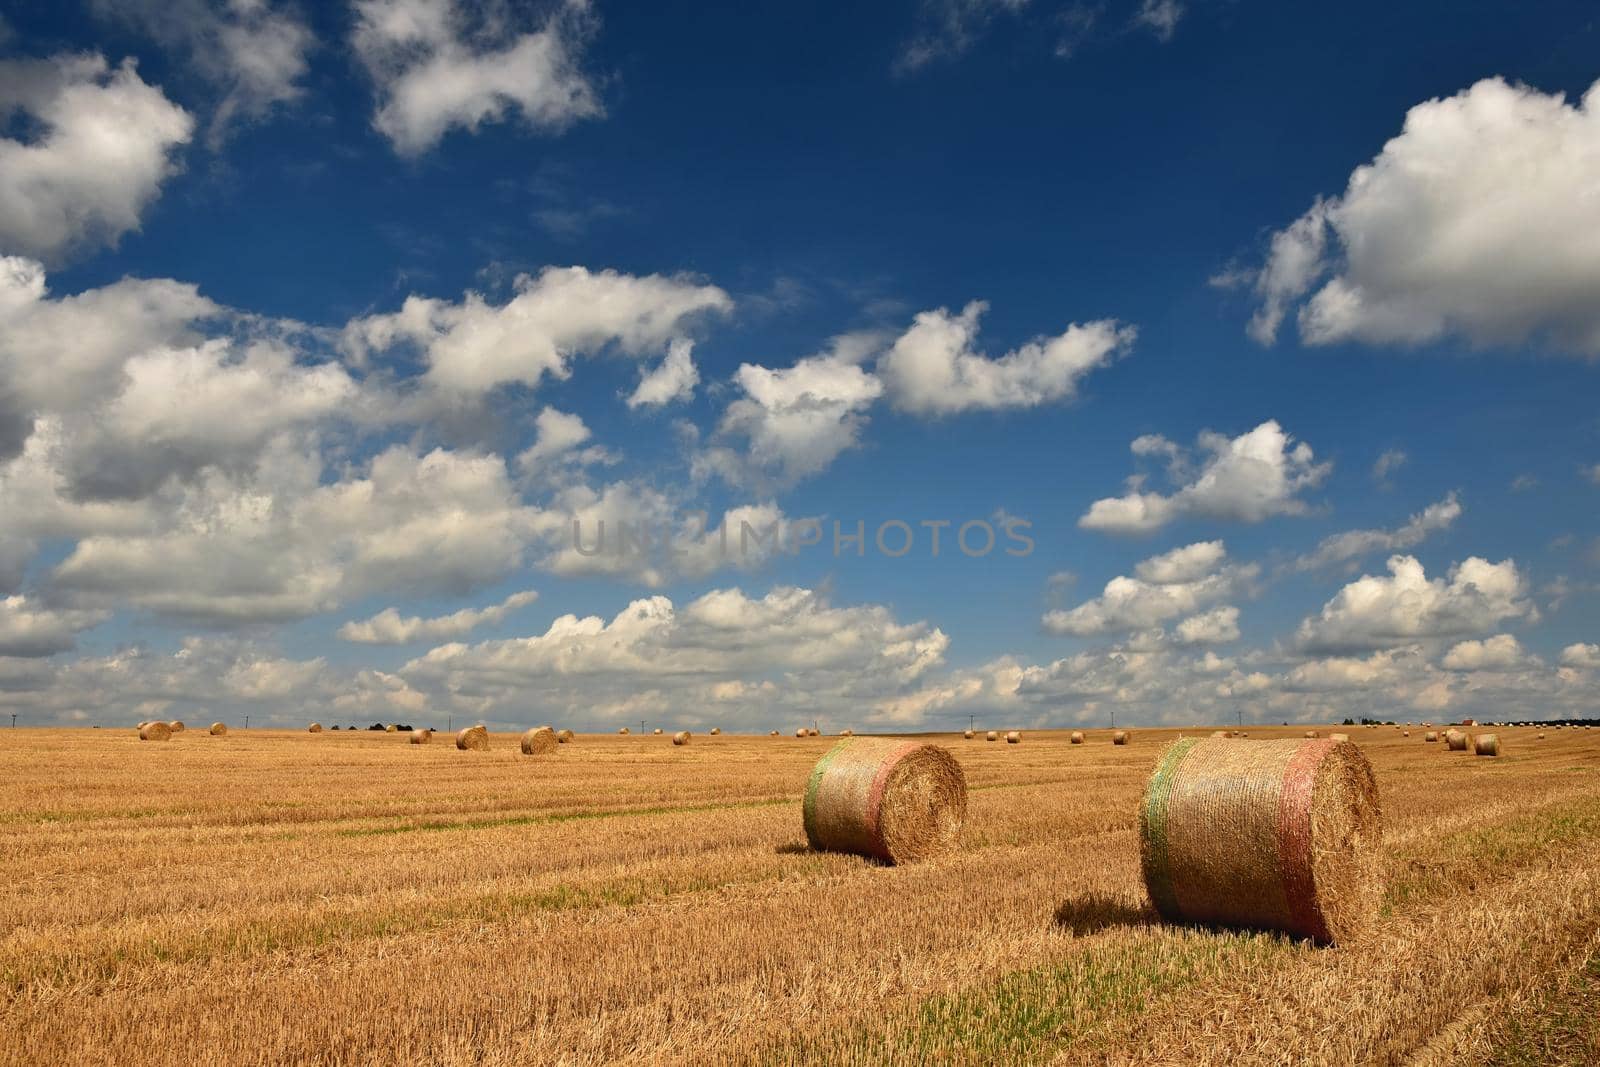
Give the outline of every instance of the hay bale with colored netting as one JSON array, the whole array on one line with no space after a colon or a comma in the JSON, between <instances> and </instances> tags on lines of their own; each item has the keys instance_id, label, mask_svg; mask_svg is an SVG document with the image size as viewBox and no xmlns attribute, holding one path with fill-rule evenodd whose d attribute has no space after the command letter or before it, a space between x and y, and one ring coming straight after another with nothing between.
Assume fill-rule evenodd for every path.
<instances>
[{"instance_id":1,"label":"hay bale with colored netting","mask_svg":"<svg viewBox=\"0 0 1600 1067\"><path fill-rule=\"evenodd\" d=\"M456 734L456 748L463 751L485 751L489 746L489 739L486 727L480 725L465 727Z\"/></svg>"},{"instance_id":2,"label":"hay bale with colored netting","mask_svg":"<svg viewBox=\"0 0 1600 1067\"><path fill-rule=\"evenodd\" d=\"M560 741L559 735L551 726L539 726L527 730L520 738L520 750L525 755L540 755L555 751Z\"/></svg>"},{"instance_id":3,"label":"hay bale with colored netting","mask_svg":"<svg viewBox=\"0 0 1600 1067\"><path fill-rule=\"evenodd\" d=\"M1070 735L1070 743L1074 745L1079 745L1085 743L1085 735L1080 731L1073 731Z\"/></svg>"},{"instance_id":4,"label":"hay bale with colored netting","mask_svg":"<svg viewBox=\"0 0 1600 1067\"><path fill-rule=\"evenodd\" d=\"M672 736L672 744L675 746L681 746L689 744L691 739L691 735L689 731L679 731Z\"/></svg>"},{"instance_id":5,"label":"hay bale with colored netting","mask_svg":"<svg viewBox=\"0 0 1600 1067\"><path fill-rule=\"evenodd\" d=\"M186 726L184 722L179 720L173 720L167 724L170 730L174 734L181 733L186 730Z\"/></svg>"},{"instance_id":6,"label":"hay bale with colored netting","mask_svg":"<svg viewBox=\"0 0 1600 1067\"><path fill-rule=\"evenodd\" d=\"M225 736L229 730L223 722L213 722L208 729L211 736Z\"/></svg>"},{"instance_id":7,"label":"hay bale with colored netting","mask_svg":"<svg viewBox=\"0 0 1600 1067\"><path fill-rule=\"evenodd\" d=\"M803 823L812 849L852 853L898 864L923 860L950 850L958 839L966 815L967 789L961 766L946 749L918 742L866 737L845 739L831 748L814 767L807 784L803 806Z\"/></svg>"},{"instance_id":8,"label":"hay bale with colored netting","mask_svg":"<svg viewBox=\"0 0 1600 1067\"><path fill-rule=\"evenodd\" d=\"M170 727L166 722L158 721L151 721L143 724L139 729L138 734L141 741L165 741L170 740L172 733Z\"/></svg>"},{"instance_id":9,"label":"hay bale with colored netting","mask_svg":"<svg viewBox=\"0 0 1600 1067\"><path fill-rule=\"evenodd\" d=\"M312 722L308 727L308 733L323 733L323 727L320 723Z\"/></svg>"},{"instance_id":10,"label":"hay bale with colored netting","mask_svg":"<svg viewBox=\"0 0 1600 1067\"><path fill-rule=\"evenodd\" d=\"M1021 740L1021 736L1019 731L1009 731L1006 736L1006 742L1009 744L1018 744Z\"/></svg>"},{"instance_id":11,"label":"hay bale with colored netting","mask_svg":"<svg viewBox=\"0 0 1600 1067\"><path fill-rule=\"evenodd\" d=\"M1139 812L1142 868L1146 887L1159 914L1166 920L1280 931L1326 944L1358 938L1378 913L1384 890L1381 850L1382 820L1377 787L1370 764L1354 743L1325 740L1242 741L1230 739L1183 739L1167 748L1148 783Z\"/></svg>"},{"instance_id":12,"label":"hay bale with colored netting","mask_svg":"<svg viewBox=\"0 0 1600 1067\"><path fill-rule=\"evenodd\" d=\"M412 731L409 743L414 745L431 744L433 737L433 729L424 728Z\"/></svg>"},{"instance_id":13,"label":"hay bale with colored netting","mask_svg":"<svg viewBox=\"0 0 1600 1067\"><path fill-rule=\"evenodd\" d=\"M1470 739L1468 735L1460 730L1447 730L1445 736L1448 751L1468 751L1470 744Z\"/></svg>"},{"instance_id":14,"label":"hay bale with colored netting","mask_svg":"<svg viewBox=\"0 0 1600 1067\"><path fill-rule=\"evenodd\" d=\"M1501 753L1501 747L1498 735L1491 733L1477 735L1473 742L1473 750L1476 755L1481 756L1498 757Z\"/></svg>"},{"instance_id":15,"label":"hay bale with colored netting","mask_svg":"<svg viewBox=\"0 0 1600 1067\"><path fill-rule=\"evenodd\" d=\"M1123 746L1129 744L1129 734L1125 731L1121 730L1117 730L1112 733L1112 744L1118 746Z\"/></svg>"}]
</instances>

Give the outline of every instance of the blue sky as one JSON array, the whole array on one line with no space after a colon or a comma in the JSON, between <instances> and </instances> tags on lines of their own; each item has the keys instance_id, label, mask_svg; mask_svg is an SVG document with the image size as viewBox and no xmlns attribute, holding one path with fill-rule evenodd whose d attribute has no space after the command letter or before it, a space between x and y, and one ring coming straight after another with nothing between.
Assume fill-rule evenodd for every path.
<instances>
[{"instance_id":1,"label":"blue sky","mask_svg":"<svg viewBox=\"0 0 1600 1067\"><path fill-rule=\"evenodd\" d=\"M1133 722L1591 714L1600 658L1600 388L1600 89L1600 18L1582 4L1310 7L1246 2L942 0L819 11L716 6L372 0L327 4L97 1L6 7L0 43L0 256L0 705L33 722L92 723L208 714L264 722L472 719L607 728L639 720L765 730L814 719L861 728ZM698 512L821 532L820 546L729 560L688 540ZM584 557L570 547L573 517L591 539L599 521L668 524L680 558ZM956 526L971 520L1000 530L1000 548L977 559L950 549ZM904 557L876 551L873 531L897 519L916 534ZM868 537L861 558L831 552L834 522ZM1023 520L1033 551L1007 556L1004 524ZM935 558L924 522L951 521Z\"/></svg>"}]
</instances>

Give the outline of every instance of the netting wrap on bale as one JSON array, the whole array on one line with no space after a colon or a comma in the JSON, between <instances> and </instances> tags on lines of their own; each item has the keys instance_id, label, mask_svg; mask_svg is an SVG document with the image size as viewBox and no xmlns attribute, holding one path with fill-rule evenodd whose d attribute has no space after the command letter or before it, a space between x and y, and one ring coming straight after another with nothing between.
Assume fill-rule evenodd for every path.
<instances>
[{"instance_id":1,"label":"netting wrap on bale","mask_svg":"<svg viewBox=\"0 0 1600 1067\"><path fill-rule=\"evenodd\" d=\"M458 732L456 738L456 746L459 750L468 751L483 751L488 749L488 733L485 727L479 725L465 728Z\"/></svg>"},{"instance_id":2,"label":"netting wrap on bale","mask_svg":"<svg viewBox=\"0 0 1600 1067\"><path fill-rule=\"evenodd\" d=\"M529 729L522 736L520 742L520 750L525 755L539 755L555 751L560 742L558 733L551 727L547 725Z\"/></svg>"},{"instance_id":3,"label":"netting wrap on bale","mask_svg":"<svg viewBox=\"0 0 1600 1067\"><path fill-rule=\"evenodd\" d=\"M863 737L840 741L817 762L808 780L803 807L803 822L808 841L813 849L852 853L896 864L922 860L945 852L955 844L965 819L967 791L962 767L947 750L919 742Z\"/></svg>"},{"instance_id":4,"label":"netting wrap on bale","mask_svg":"<svg viewBox=\"0 0 1600 1067\"><path fill-rule=\"evenodd\" d=\"M1357 938L1377 913L1383 891L1381 856L1382 817L1372 768L1356 744L1329 740L1245 741L1230 739L1182 739L1167 749L1148 783L1139 814L1143 879L1157 911L1166 920L1276 930L1328 944Z\"/></svg>"}]
</instances>

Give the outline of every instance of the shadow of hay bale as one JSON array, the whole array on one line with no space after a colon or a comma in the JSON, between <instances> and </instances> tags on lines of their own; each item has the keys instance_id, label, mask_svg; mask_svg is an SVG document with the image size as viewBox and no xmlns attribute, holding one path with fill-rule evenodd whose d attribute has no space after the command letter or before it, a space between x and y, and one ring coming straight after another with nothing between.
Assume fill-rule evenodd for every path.
<instances>
[{"instance_id":1,"label":"shadow of hay bale","mask_svg":"<svg viewBox=\"0 0 1600 1067\"><path fill-rule=\"evenodd\" d=\"M1113 927L1154 925L1158 921L1155 912L1148 904L1130 905L1124 899L1101 893L1092 893L1081 897L1067 899L1055 911L1055 923L1079 936L1091 934Z\"/></svg>"}]
</instances>

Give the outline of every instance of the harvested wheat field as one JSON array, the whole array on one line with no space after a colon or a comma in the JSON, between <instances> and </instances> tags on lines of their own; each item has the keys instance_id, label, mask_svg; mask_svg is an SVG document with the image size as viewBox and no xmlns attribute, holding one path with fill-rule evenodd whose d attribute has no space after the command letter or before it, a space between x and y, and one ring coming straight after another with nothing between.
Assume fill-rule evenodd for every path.
<instances>
[{"instance_id":1,"label":"harvested wheat field","mask_svg":"<svg viewBox=\"0 0 1600 1067\"><path fill-rule=\"evenodd\" d=\"M1140 798L1178 731L1142 729L1115 747L1100 729L1075 746L1066 732L1029 731L1027 745L964 745L959 734L919 736L952 752L967 783L966 818L953 849L901 867L808 847L801 811L809 775L837 740L720 735L716 744L673 746L670 737L589 734L534 762L508 733L472 753L380 732L232 731L224 743L197 730L150 745L128 730L16 730L0 754L1 1064L414 1064L662 1063L1595 1064L1600 1047L1600 735L1500 727L1501 757L1472 759L1383 730L1357 735L1380 792L1384 833L1374 859L1382 897L1359 938L1330 948L1268 932L1168 925L1156 919L1141 877ZM1305 727L1250 729L1254 738L1300 739Z\"/></svg>"}]
</instances>

